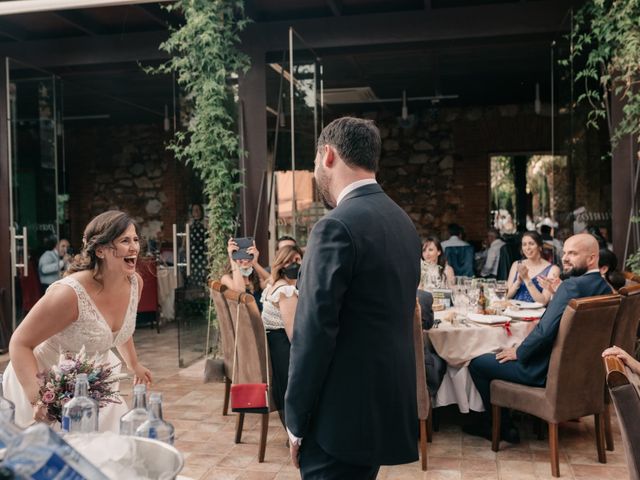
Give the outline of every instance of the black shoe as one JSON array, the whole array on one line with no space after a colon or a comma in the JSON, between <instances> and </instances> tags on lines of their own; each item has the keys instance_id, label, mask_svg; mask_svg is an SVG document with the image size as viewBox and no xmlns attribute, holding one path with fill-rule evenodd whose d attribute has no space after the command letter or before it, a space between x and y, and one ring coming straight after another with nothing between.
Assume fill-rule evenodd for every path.
<instances>
[{"instance_id":1,"label":"black shoe","mask_svg":"<svg viewBox=\"0 0 640 480\"><path fill-rule=\"evenodd\" d=\"M469 424L462 427L463 432L473 436L476 436L484 438L488 440L492 440L492 430L488 425L480 423ZM509 443L516 444L520 444L520 438L518 429L512 425L508 425L508 426L501 428L501 439Z\"/></svg>"},{"instance_id":2,"label":"black shoe","mask_svg":"<svg viewBox=\"0 0 640 480\"><path fill-rule=\"evenodd\" d=\"M513 425L509 425L501 429L501 439L509 443L516 444L520 444L520 437L518 429Z\"/></svg>"}]
</instances>

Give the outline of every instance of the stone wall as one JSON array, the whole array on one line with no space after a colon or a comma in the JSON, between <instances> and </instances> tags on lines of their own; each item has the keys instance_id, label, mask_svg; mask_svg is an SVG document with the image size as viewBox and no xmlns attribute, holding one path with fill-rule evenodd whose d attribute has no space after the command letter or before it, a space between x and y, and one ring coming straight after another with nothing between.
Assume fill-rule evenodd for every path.
<instances>
[{"instance_id":1,"label":"stone wall","mask_svg":"<svg viewBox=\"0 0 640 480\"><path fill-rule=\"evenodd\" d=\"M481 242L490 223L490 156L495 155L550 153L550 116L536 115L530 105L506 105L475 108L440 107L414 110L413 122L399 122L396 112L362 112L358 114L374 120L380 129L383 142L379 176L379 180L387 192L412 218L421 236L434 235L447 239L447 223L455 222L464 226L468 240ZM557 172L557 177L553 181L566 182L567 177L577 174L575 204L605 211L611 204L610 197L601 194L609 189L607 170L611 166L594 161L594 156L600 157L603 150L602 140L596 132L580 131L582 137L575 139L573 166ZM565 188L555 188L558 196L554 201L558 210L571 208L575 197ZM568 154L567 142L556 135L557 155ZM558 132L566 131L567 117L558 117L556 121Z\"/></svg>"},{"instance_id":2,"label":"stone wall","mask_svg":"<svg viewBox=\"0 0 640 480\"><path fill-rule=\"evenodd\" d=\"M108 209L119 209L128 212L141 225L143 237L148 240L155 240L162 236L165 241L171 241L172 224L180 217L183 223L186 219L187 205L190 200L186 196L190 174L183 165L175 161L170 153L164 147L171 137L158 125L122 125L66 128L66 158L71 195L70 210L72 244L77 250L82 234L82 229L93 216Z\"/></svg>"}]
</instances>

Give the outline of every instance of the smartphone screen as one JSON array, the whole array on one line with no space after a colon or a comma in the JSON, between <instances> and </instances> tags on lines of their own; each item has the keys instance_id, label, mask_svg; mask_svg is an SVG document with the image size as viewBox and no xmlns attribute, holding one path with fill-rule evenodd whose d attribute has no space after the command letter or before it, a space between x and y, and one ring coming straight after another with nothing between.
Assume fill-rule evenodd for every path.
<instances>
[{"instance_id":1,"label":"smartphone screen","mask_svg":"<svg viewBox=\"0 0 640 480\"><path fill-rule=\"evenodd\" d=\"M240 260L245 259L252 260L254 255L247 253L247 248L252 247L254 241L253 237L241 237L237 238L234 238L234 240L240 249L232 253L232 260Z\"/></svg>"}]
</instances>

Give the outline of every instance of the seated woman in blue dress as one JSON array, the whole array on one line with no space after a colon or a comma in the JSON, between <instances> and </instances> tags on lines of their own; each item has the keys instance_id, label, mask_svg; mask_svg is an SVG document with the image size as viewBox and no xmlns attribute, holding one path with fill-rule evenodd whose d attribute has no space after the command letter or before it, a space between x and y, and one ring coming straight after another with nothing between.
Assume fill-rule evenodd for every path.
<instances>
[{"instance_id":1,"label":"seated woman in blue dress","mask_svg":"<svg viewBox=\"0 0 640 480\"><path fill-rule=\"evenodd\" d=\"M548 289L544 289L539 280L540 277L552 280L559 277L560 271L558 267L550 263L542 257L543 242L540 234L535 231L528 231L523 234L521 246L524 259L514 262L511 268L508 279L508 289L507 298L528 302L537 302L543 305L547 305L552 295Z\"/></svg>"}]
</instances>

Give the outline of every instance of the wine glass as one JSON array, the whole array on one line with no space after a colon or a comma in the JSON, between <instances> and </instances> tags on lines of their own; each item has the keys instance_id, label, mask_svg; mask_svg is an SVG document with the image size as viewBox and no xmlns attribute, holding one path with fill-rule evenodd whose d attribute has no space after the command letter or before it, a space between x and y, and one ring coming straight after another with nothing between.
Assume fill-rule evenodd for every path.
<instances>
[{"instance_id":1,"label":"wine glass","mask_svg":"<svg viewBox=\"0 0 640 480\"><path fill-rule=\"evenodd\" d=\"M506 281L497 281L496 284L494 291L496 296L499 300L503 300L505 297L508 290Z\"/></svg>"},{"instance_id":2,"label":"wine glass","mask_svg":"<svg viewBox=\"0 0 640 480\"><path fill-rule=\"evenodd\" d=\"M496 304L496 313L501 315L505 308L503 301L508 291L507 282L505 281L497 281L495 286L494 293L496 297L500 303Z\"/></svg>"},{"instance_id":3,"label":"wine glass","mask_svg":"<svg viewBox=\"0 0 640 480\"><path fill-rule=\"evenodd\" d=\"M467 289L467 295L469 303L469 308L474 312L478 311L477 310L479 295L479 288L475 287L472 287Z\"/></svg>"}]
</instances>

